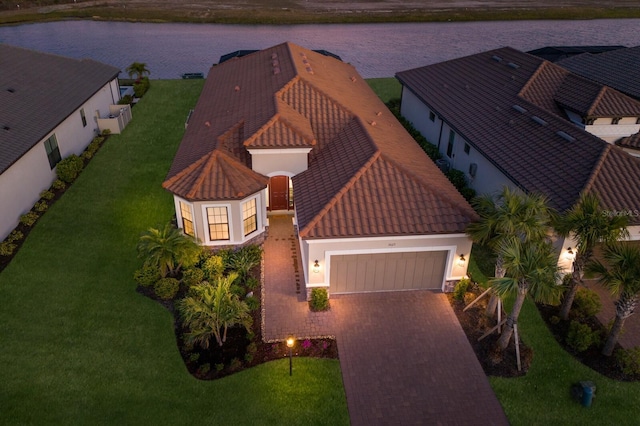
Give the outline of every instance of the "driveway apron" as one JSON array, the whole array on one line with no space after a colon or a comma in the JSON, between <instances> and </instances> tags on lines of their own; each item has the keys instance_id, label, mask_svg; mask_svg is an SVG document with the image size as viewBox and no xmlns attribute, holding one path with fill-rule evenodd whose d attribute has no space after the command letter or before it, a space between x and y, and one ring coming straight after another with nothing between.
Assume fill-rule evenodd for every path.
<instances>
[{"instance_id":1,"label":"driveway apron","mask_svg":"<svg viewBox=\"0 0 640 426\"><path fill-rule=\"evenodd\" d=\"M344 384L352 425L507 425L508 421L475 355L444 294L427 291L372 293L337 296L334 311L337 329L336 333Z\"/></svg>"}]
</instances>

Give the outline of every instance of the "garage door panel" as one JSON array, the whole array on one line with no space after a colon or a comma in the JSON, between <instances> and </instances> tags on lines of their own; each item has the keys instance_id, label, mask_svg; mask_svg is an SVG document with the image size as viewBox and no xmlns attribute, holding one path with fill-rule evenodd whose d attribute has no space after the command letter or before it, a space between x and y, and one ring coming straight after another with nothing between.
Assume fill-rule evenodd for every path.
<instances>
[{"instance_id":1,"label":"garage door panel","mask_svg":"<svg viewBox=\"0 0 640 426\"><path fill-rule=\"evenodd\" d=\"M423 252L404 252L382 253L350 255L335 255L330 257L331 267L330 284L332 293L343 293L418 289L441 289L443 280L447 255L447 251L425 251Z\"/></svg>"}]
</instances>

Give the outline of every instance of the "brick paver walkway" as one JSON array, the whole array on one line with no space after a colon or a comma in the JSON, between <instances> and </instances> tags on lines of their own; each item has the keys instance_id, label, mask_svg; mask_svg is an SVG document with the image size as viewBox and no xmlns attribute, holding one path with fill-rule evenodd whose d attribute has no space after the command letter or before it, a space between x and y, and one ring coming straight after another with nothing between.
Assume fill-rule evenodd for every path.
<instances>
[{"instance_id":1,"label":"brick paver walkway","mask_svg":"<svg viewBox=\"0 0 640 426\"><path fill-rule=\"evenodd\" d=\"M344 295L331 297L331 311L320 313L311 313L304 298L304 280L295 233L290 216L270 217L270 226L265 243L263 301L263 335L266 340L283 340L291 334L299 338L336 335L351 424L356 425L507 425L508 421L466 337L444 295L428 291L417 291Z\"/></svg>"}]
</instances>

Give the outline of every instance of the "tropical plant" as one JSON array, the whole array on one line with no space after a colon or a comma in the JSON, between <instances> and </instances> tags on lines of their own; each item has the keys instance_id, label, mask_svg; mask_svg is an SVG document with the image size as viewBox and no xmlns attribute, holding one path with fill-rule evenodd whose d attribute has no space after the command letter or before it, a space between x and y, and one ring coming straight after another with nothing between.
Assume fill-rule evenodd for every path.
<instances>
[{"instance_id":1,"label":"tropical plant","mask_svg":"<svg viewBox=\"0 0 640 426\"><path fill-rule=\"evenodd\" d=\"M184 335L188 344L199 343L204 349L208 348L211 337L215 337L217 343L221 347L226 340L228 328L237 325L243 325L248 331L251 326L252 321L247 304L231 292L230 288L233 281L237 278L237 274L233 273L226 277L220 277L214 285L205 282L192 287L187 297L178 302L177 306L185 325L190 331Z\"/></svg>"},{"instance_id":2,"label":"tropical plant","mask_svg":"<svg viewBox=\"0 0 640 426\"><path fill-rule=\"evenodd\" d=\"M628 244L616 242L606 246L603 255L607 266L597 260L588 264L586 270L599 276L598 282L610 290L612 294L618 295L618 299L615 303L616 311L616 316L602 351L604 356L611 356L623 327L625 320L633 314L638 304L638 299L640 295L640 248Z\"/></svg>"},{"instance_id":3,"label":"tropical plant","mask_svg":"<svg viewBox=\"0 0 640 426\"><path fill-rule=\"evenodd\" d=\"M260 264L262 252L262 249L256 245L250 245L241 248L232 254L229 260L229 265L233 270L237 271L243 284L246 284L247 279L252 268Z\"/></svg>"},{"instance_id":4,"label":"tropical plant","mask_svg":"<svg viewBox=\"0 0 640 426\"><path fill-rule=\"evenodd\" d=\"M475 198L471 203L480 217L478 221L470 223L466 231L475 243L488 246L496 255L496 260L494 278L499 279L505 276L504 262L499 248L505 239L516 237L522 242L543 240L551 231L550 222L555 213L548 206L544 197L537 194L526 194L505 186L499 194L495 197L489 194ZM493 316L496 310L498 299L493 291L486 311L488 316Z\"/></svg>"},{"instance_id":5,"label":"tropical plant","mask_svg":"<svg viewBox=\"0 0 640 426\"><path fill-rule=\"evenodd\" d=\"M134 62L126 68L126 72L128 73L129 77L134 78L138 80L146 75L150 75L151 72L148 69L146 63L138 62Z\"/></svg>"},{"instance_id":6,"label":"tropical plant","mask_svg":"<svg viewBox=\"0 0 640 426\"><path fill-rule=\"evenodd\" d=\"M201 248L193 238L184 234L178 229L167 223L162 229L150 228L140 237L137 248L140 257L145 258L145 262L158 267L162 277L169 275L176 276L182 266L186 267L194 265L198 260Z\"/></svg>"},{"instance_id":7,"label":"tropical plant","mask_svg":"<svg viewBox=\"0 0 640 426\"><path fill-rule=\"evenodd\" d=\"M508 345L525 299L529 295L537 302L541 302L550 304L559 302L562 289L556 283L560 275L555 252L551 243L547 240L537 241L524 241L517 237L502 239L497 252L502 257L505 274L504 278L495 278L490 281L498 296L503 297L508 294L516 295L513 306L507 317L505 326L497 343L497 348L503 352Z\"/></svg>"},{"instance_id":8,"label":"tropical plant","mask_svg":"<svg viewBox=\"0 0 640 426\"><path fill-rule=\"evenodd\" d=\"M601 209L598 197L593 194L583 193L578 203L571 209L557 218L554 228L559 235L566 236L572 235L577 244L575 257L573 261L571 279L568 284L562 303L559 316L564 320L568 319L578 286L582 284L585 266L592 260L594 247L600 242L609 244L627 236L627 216L608 215Z\"/></svg>"}]
</instances>

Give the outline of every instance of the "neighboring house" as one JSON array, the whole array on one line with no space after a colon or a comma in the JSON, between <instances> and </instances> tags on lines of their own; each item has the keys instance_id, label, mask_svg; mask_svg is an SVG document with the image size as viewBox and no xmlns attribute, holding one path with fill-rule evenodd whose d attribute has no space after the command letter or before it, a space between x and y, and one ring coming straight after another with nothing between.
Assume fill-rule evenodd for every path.
<instances>
[{"instance_id":1,"label":"neighboring house","mask_svg":"<svg viewBox=\"0 0 640 426\"><path fill-rule=\"evenodd\" d=\"M640 181L640 160L590 133L599 121L610 115L621 117L618 125L623 125L623 119L635 123L640 115L640 103L616 91L575 75L554 64L511 48L502 48L433 65L396 73L403 86L401 109L403 115L429 140L437 146L450 166L465 172L471 186L480 193L493 193L506 185L526 191L545 194L554 208L564 211L575 205L583 191L597 193L608 213L629 216L631 239L640 240L640 187L634 183ZM564 253L575 243L558 241Z\"/></svg>"},{"instance_id":2,"label":"neighboring house","mask_svg":"<svg viewBox=\"0 0 640 426\"><path fill-rule=\"evenodd\" d=\"M98 133L97 117L108 116L110 106L117 103L120 98L117 76L120 72L117 68L90 60L77 60L6 45L0 43L0 240L4 239L19 222L19 217L30 210L39 197L40 192L50 187L55 177L55 166L61 159L73 154L80 154Z\"/></svg>"},{"instance_id":3,"label":"neighboring house","mask_svg":"<svg viewBox=\"0 0 640 426\"><path fill-rule=\"evenodd\" d=\"M269 214L289 214L296 223L307 291L315 287L328 287L331 293L341 293L426 288L441 289L465 275L471 242L463 232L475 215L474 211L429 159L351 65L286 42L212 67L163 187L173 193L178 223L185 233L197 237L205 246L216 247L244 244L261 239L269 222Z\"/></svg>"},{"instance_id":4,"label":"neighboring house","mask_svg":"<svg viewBox=\"0 0 640 426\"><path fill-rule=\"evenodd\" d=\"M558 62L562 60L587 53L593 55L626 48L622 45L607 45L603 46L548 46L526 52L551 62Z\"/></svg>"},{"instance_id":5,"label":"neighboring house","mask_svg":"<svg viewBox=\"0 0 640 426\"><path fill-rule=\"evenodd\" d=\"M640 46L627 48L617 49L598 54L585 53L558 61L558 65L573 73L608 86L640 101Z\"/></svg>"}]
</instances>

